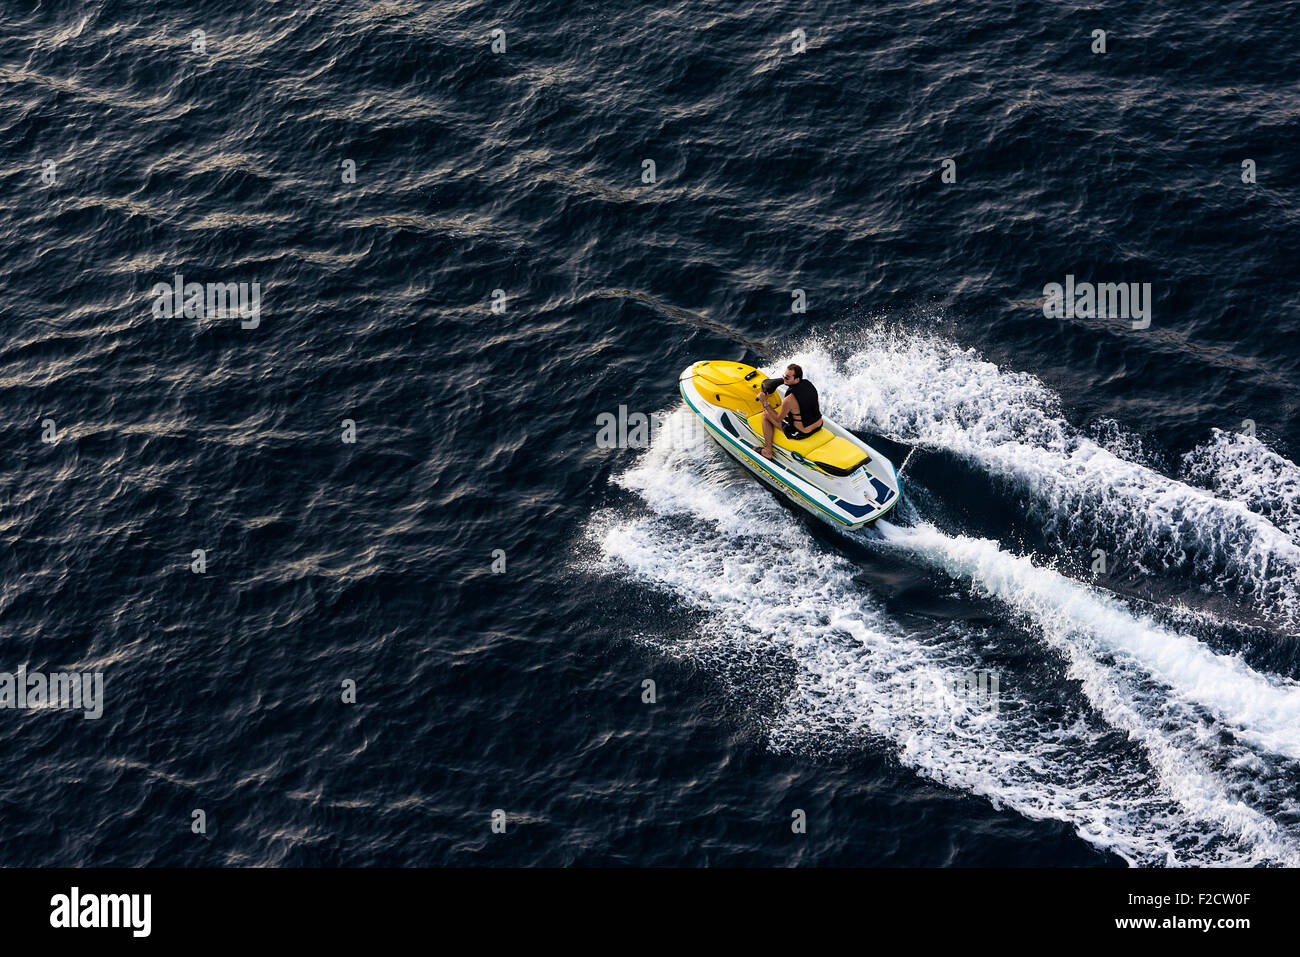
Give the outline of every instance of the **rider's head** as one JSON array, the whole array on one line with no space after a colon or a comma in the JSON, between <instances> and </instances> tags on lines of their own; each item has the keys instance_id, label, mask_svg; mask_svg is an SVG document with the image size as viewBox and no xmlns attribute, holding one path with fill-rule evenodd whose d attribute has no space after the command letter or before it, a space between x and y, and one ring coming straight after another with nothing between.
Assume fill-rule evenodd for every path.
<instances>
[{"instance_id":1,"label":"rider's head","mask_svg":"<svg viewBox=\"0 0 1300 957\"><path fill-rule=\"evenodd\" d=\"M800 366L791 363L787 368L783 378L784 383L787 385L802 380L802 370Z\"/></svg>"}]
</instances>

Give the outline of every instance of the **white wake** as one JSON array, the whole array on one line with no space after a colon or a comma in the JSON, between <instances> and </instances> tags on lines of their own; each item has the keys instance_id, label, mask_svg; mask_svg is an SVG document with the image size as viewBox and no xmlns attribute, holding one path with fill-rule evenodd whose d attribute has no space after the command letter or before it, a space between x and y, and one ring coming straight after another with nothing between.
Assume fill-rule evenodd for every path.
<instances>
[{"instance_id":1,"label":"white wake","mask_svg":"<svg viewBox=\"0 0 1300 957\"><path fill-rule=\"evenodd\" d=\"M588 528L600 568L670 594L698 614L699 634L660 646L726 672L777 656L794 666L774 711L763 716L771 748L885 747L919 774L1034 818L1067 821L1086 839L1137 864L1300 865L1294 782L1300 750L1300 691L1294 681L1253 671L1237 657L1216 654L1190 635L1143 616L1112 595L989 541L953 535L925 523L911 529L885 523L867 545L931 568L982 599L1004 609L1016 632L1065 662L1067 682L1030 671L1000 674L1000 699L994 711L954 691L973 672L986 671L986 636L960 623L926 629L896 621L855 577L855 563L807 533L806 521L730 462L682 408L633 466L616 479L640 503L597 513ZM962 392L911 374L912 390L936 391L907 410L881 412L885 424L866 412L899 393L867 394L863 386L870 357L856 354L837 373L825 356L827 406L841 413L854 402L879 431L939 438L1017 476L1054 468L1057 493L1073 480L1090 489L1106 455L1148 488L1175 483L1096 446L1084 452L1089 468L1065 469L1084 442L1039 408L997 431L983 409L989 391L1031 387L995 369L980 377L983 401L967 409ZM1200 494L1222 513L1226 504L1185 485L1174 494L1193 501ZM734 690L741 699L760 697L741 685ZM940 347L930 341L919 353L932 356Z\"/></svg>"}]
</instances>

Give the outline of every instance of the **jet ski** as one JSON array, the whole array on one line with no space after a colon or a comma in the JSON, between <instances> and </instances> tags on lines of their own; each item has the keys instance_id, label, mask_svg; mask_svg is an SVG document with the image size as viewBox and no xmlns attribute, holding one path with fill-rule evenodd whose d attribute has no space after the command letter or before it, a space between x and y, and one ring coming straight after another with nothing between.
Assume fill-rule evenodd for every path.
<instances>
[{"instance_id":1,"label":"jet ski","mask_svg":"<svg viewBox=\"0 0 1300 957\"><path fill-rule=\"evenodd\" d=\"M764 394L760 388L768 375L761 370L738 362L710 360L693 363L679 377L679 390L688 407L699 417L711 437L730 455L764 482L799 506L840 528L857 529L875 522L897 504L901 493L895 468L887 458L823 414L822 428L802 439L790 440L779 428L775 430L771 461L755 448L763 446L762 411L765 403L775 410L783 399L779 393Z\"/></svg>"}]
</instances>

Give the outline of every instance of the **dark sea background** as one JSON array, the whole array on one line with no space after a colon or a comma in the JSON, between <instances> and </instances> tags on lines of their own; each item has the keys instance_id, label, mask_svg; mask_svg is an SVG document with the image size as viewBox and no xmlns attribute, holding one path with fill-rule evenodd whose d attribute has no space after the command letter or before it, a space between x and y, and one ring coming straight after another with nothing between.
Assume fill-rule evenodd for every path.
<instances>
[{"instance_id":1,"label":"dark sea background","mask_svg":"<svg viewBox=\"0 0 1300 957\"><path fill-rule=\"evenodd\" d=\"M105 715L0 709L0 865L1296 866L1300 855L1300 5L1278 2L665 2L7 2L0 14L0 456L0 671L103 671ZM804 367L827 413L902 463L905 500L878 529L846 535L793 508L735 467L693 424L677 395L680 370L704 357ZM1152 284L1152 323L1043 317L1043 288L1075 279ZM185 281L261 283L260 326L229 317L155 317L152 287ZM597 419L664 412L648 448L598 448ZM981 672L999 676L997 709L916 693Z\"/></svg>"}]
</instances>

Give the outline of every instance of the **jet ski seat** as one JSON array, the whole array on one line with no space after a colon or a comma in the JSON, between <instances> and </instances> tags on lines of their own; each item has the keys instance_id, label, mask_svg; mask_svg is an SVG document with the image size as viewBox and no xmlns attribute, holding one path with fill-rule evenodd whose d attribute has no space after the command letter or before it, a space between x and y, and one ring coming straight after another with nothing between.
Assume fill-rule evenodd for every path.
<instances>
[{"instance_id":1,"label":"jet ski seat","mask_svg":"<svg viewBox=\"0 0 1300 957\"><path fill-rule=\"evenodd\" d=\"M803 439L796 440L790 439L779 429L774 433L774 444L794 454L797 459L805 459L832 475L847 476L868 461L869 457L857 446L824 427L817 432ZM750 426L757 434L762 435L762 412L749 416L747 420Z\"/></svg>"},{"instance_id":2,"label":"jet ski seat","mask_svg":"<svg viewBox=\"0 0 1300 957\"><path fill-rule=\"evenodd\" d=\"M846 476L851 474L868 461L870 457L857 446L842 437L836 436L829 442L805 457L831 475Z\"/></svg>"},{"instance_id":3,"label":"jet ski seat","mask_svg":"<svg viewBox=\"0 0 1300 957\"><path fill-rule=\"evenodd\" d=\"M806 456L811 452L818 449L832 441L836 438L830 430L824 427L803 439L796 440L790 439L779 429L775 430L774 444L788 451L797 451ZM748 417L747 421L752 429L761 436L763 432L763 413L759 412Z\"/></svg>"}]
</instances>

